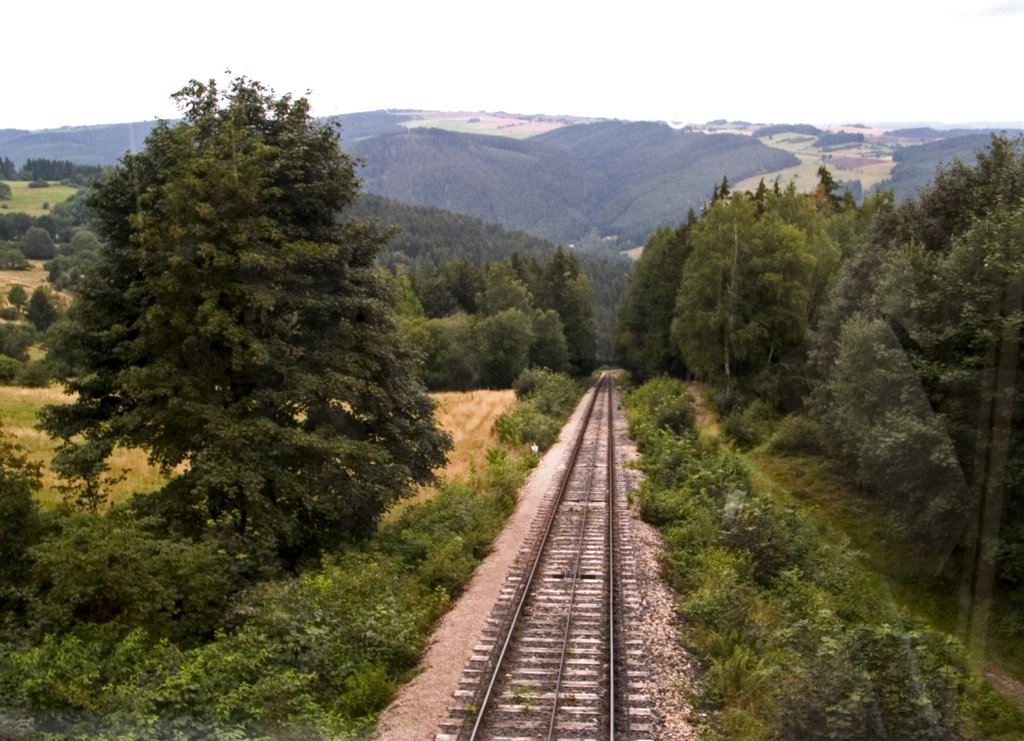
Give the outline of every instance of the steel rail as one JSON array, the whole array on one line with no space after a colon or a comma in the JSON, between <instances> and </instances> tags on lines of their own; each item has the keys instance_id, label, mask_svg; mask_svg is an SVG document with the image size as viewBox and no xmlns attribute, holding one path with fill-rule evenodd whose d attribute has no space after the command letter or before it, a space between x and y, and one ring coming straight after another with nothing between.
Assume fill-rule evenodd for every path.
<instances>
[{"instance_id":1,"label":"steel rail","mask_svg":"<svg viewBox=\"0 0 1024 741\"><path fill-rule=\"evenodd\" d=\"M567 656L577 589L580 577L580 566L582 561L588 516L593 486L593 467L589 472L586 489L586 497L583 503L582 516L580 520L578 535L578 544L574 566L572 586L569 597L569 603L565 619L561 654L556 678L548 731L547 741L552 741L555 737L555 727L559 705L559 695L561 688Z\"/></svg>"},{"instance_id":2,"label":"steel rail","mask_svg":"<svg viewBox=\"0 0 1024 741\"><path fill-rule=\"evenodd\" d=\"M615 524L615 501L617 494L614 422L613 408L614 404L614 383L608 383L608 444L607 448L608 524L608 627L609 687L609 740L614 741L616 737L616 709L615 705L616 693L615 679L616 675L616 652L615 635L617 626L615 621L616 609L615 595L616 575L615 553L616 549Z\"/></svg>"},{"instance_id":3,"label":"steel rail","mask_svg":"<svg viewBox=\"0 0 1024 741\"><path fill-rule=\"evenodd\" d=\"M469 736L469 741L476 741L493 696L494 688L499 676L501 667L506 657L516 625L521 615L542 558L557 512L567 490L588 430L593 416L593 411L600 392L600 385L609 383L607 374L601 380L592 395L586 410L582 427L574 443L568 463L564 472L546 522L544 532L537 547L529 573L520 588L520 595L514 612L508 624L500 652L494 662L486 691L477 708L475 721Z\"/></svg>"}]
</instances>

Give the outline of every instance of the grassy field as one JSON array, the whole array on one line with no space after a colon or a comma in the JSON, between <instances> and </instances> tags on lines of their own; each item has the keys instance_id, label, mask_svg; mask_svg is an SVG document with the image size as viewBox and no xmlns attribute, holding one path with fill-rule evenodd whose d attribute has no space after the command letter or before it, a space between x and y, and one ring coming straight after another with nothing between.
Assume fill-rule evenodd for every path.
<instances>
[{"instance_id":1,"label":"grassy field","mask_svg":"<svg viewBox=\"0 0 1024 741\"><path fill-rule=\"evenodd\" d=\"M37 498L44 505L52 506L60 502L63 497L57 487L59 482L56 476L49 470L48 465L58 444L36 427L38 411L44 406L64 402L68 399L58 387L40 389L4 386L0 386L0 424L5 435L24 449L30 459L43 465L43 486ZM112 500L116 502L125 499L135 492L151 490L161 485L164 480L157 467L149 464L144 453L136 450L116 449L110 461L111 471L126 471L126 478L112 488Z\"/></svg>"},{"instance_id":2,"label":"grassy field","mask_svg":"<svg viewBox=\"0 0 1024 741\"><path fill-rule=\"evenodd\" d=\"M515 400L515 393L511 390L477 390L468 392L443 392L432 394L438 405L436 415L439 425L451 434L454 446L448 457L448 465L439 473L445 480L461 480L467 478L473 470L484 470L486 449L497 444L497 438L493 428L496 418L511 407Z\"/></svg>"},{"instance_id":3,"label":"grassy field","mask_svg":"<svg viewBox=\"0 0 1024 741\"><path fill-rule=\"evenodd\" d=\"M817 170L823 164L827 166L835 180L850 181L859 180L864 191L888 178L894 165L891 155L891 147L873 142L856 143L826 151L815 145L816 137L794 133L785 133L759 139L763 144L793 153L800 161L799 165L782 170L748 178L732 185L733 190L755 192L761 177L770 185L778 175L783 186L793 180L799 192L812 192L818 182Z\"/></svg>"},{"instance_id":4,"label":"grassy field","mask_svg":"<svg viewBox=\"0 0 1024 741\"><path fill-rule=\"evenodd\" d=\"M30 295L34 289L47 281L48 275L42 266L45 261L31 260L31 269L22 271L12 270L0 270L0 304L5 302L7 294L12 286L20 283Z\"/></svg>"},{"instance_id":5,"label":"grassy field","mask_svg":"<svg viewBox=\"0 0 1024 741\"><path fill-rule=\"evenodd\" d=\"M445 480L466 479L473 470L484 470L486 449L497 444L493 428L494 420L514 402L515 396L512 390L496 391L481 390L469 392L447 392L432 395L438 403L437 415L438 423L452 434L454 449L450 452L447 466L438 473ZM0 386L0 426L8 437L23 447L30 458L44 465L43 488L38 498L41 503L54 506L62 497L57 488L58 479L47 467L57 447L57 443L35 427L39 410L45 405L60 403L68 399L58 387L36 389ZM135 492L151 490L161 485L164 480L157 467L150 465L142 451L118 449L109 463L113 471L126 471L126 478L112 489L113 501L123 500ZM415 499L429 498L429 491L423 491Z\"/></svg>"},{"instance_id":6,"label":"grassy field","mask_svg":"<svg viewBox=\"0 0 1024 741\"><path fill-rule=\"evenodd\" d=\"M47 214L52 207L68 198L77 192L78 188L53 183L47 188L30 188L28 181L5 181L12 189L12 199L0 201L0 213L9 212L19 212L28 214L32 216L41 216Z\"/></svg>"}]
</instances>

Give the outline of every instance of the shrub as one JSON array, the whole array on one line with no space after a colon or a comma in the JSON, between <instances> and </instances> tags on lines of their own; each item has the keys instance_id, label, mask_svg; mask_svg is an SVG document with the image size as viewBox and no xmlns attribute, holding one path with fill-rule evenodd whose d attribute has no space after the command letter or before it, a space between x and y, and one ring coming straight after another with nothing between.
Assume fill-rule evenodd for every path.
<instances>
[{"instance_id":1,"label":"shrub","mask_svg":"<svg viewBox=\"0 0 1024 741\"><path fill-rule=\"evenodd\" d=\"M684 384L680 381L664 377L651 379L625 396L624 403L628 413L630 434L636 442L639 450L645 454L672 435L684 435L692 431L695 420L695 414L690 396Z\"/></svg>"},{"instance_id":2,"label":"shrub","mask_svg":"<svg viewBox=\"0 0 1024 741\"><path fill-rule=\"evenodd\" d=\"M21 364L16 376L16 385L32 388L44 388L48 386L53 379L54 374L51 365L45 360L31 360Z\"/></svg>"},{"instance_id":3,"label":"shrub","mask_svg":"<svg viewBox=\"0 0 1024 741\"><path fill-rule=\"evenodd\" d=\"M28 348L35 342L36 332L31 325L21 322L0 324L0 354L21 361L28 361Z\"/></svg>"},{"instance_id":4,"label":"shrub","mask_svg":"<svg viewBox=\"0 0 1024 741\"><path fill-rule=\"evenodd\" d=\"M742 448L748 448L756 446L767 436L771 428L772 408L763 401L757 400L748 405L740 411L733 411L723 419L723 429L736 444Z\"/></svg>"},{"instance_id":5,"label":"shrub","mask_svg":"<svg viewBox=\"0 0 1024 741\"><path fill-rule=\"evenodd\" d=\"M0 384L13 385L21 371L22 367L22 363L15 359L4 355L0 355Z\"/></svg>"},{"instance_id":6,"label":"shrub","mask_svg":"<svg viewBox=\"0 0 1024 741\"><path fill-rule=\"evenodd\" d=\"M0 270L26 270L32 267L21 251L16 247L5 247L0 250Z\"/></svg>"},{"instance_id":7,"label":"shrub","mask_svg":"<svg viewBox=\"0 0 1024 741\"><path fill-rule=\"evenodd\" d=\"M784 418L776 429L769 442L769 448L773 453L799 455L819 455L825 452L824 432L820 424L812 418L801 415L791 415Z\"/></svg>"}]
</instances>

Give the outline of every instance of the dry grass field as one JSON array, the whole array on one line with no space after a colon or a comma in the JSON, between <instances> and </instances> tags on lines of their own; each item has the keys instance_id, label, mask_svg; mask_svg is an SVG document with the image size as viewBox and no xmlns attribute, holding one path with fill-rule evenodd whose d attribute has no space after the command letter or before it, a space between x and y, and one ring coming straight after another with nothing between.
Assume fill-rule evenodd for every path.
<instances>
[{"instance_id":1,"label":"dry grass field","mask_svg":"<svg viewBox=\"0 0 1024 741\"><path fill-rule=\"evenodd\" d=\"M449 456L448 465L437 473L445 480L464 480L475 470L484 470L486 449L495 445L497 441L493 428L495 419L512 405L516 397L512 390L491 391L481 390L469 392L449 392L432 394L438 405L436 414L439 424L452 434L454 447ZM63 498L57 487L60 480L47 468L58 444L36 428L38 411L45 405L60 403L68 398L57 386L41 389L6 386L0 386L0 426L7 437L22 447L30 459L43 465L43 487L38 496L40 503L53 506ZM125 499L135 492L152 490L160 486L164 480L157 467L148 463L145 453L138 450L117 449L109 462L112 472L125 472L125 479L112 488L113 502ZM429 497L429 491L423 491L415 499Z\"/></svg>"},{"instance_id":2,"label":"dry grass field","mask_svg":"<svg viewBox=\"0 0 1024 741\"><path fill-rule=\"evenodd\" d=\"M447 466L438 473L445 480L465 480L473 470L482 470L485 464L485 455L487 448L495 446L497 440L493 427L497 417L511 407L515 400L515 393L511 390L478 390L467 392L443 392L432 394L438 405L436 415L439 425L452 435L453 449L449 454Z\"/></svg>"},{"instance_id":3,"label":"dry grass field","mask_svg":"<svg viewBox=\"0 0 1024 741\"><path fill-rule=\"evenodd\" d=\"M794 133L785 133L769 137L762 137L760 141L765 145L792 152L800 161L799 165L779 171L751 177L731 185L734 191L755 191L761 178L770 185L778 175L783 186L793 180L799 192L812 192L818 184L817 170L824 163L837 181L850 181L859 180L865 191L889 177L894 164L891 155L891 147L870 140L862 143L856 143L824 152L816 144L816 137ZM833 130L839 130L844 127L829 127ZM872 131L864 131L870 138Z\"/></svg>"},{"instance_id":4,"label":"dry grass field","mask_svg":"<svg viewBox=\"0 0 1024 741\"><path fill-rule=\"evenodd\" d=\"M57 443L36 427L38 411L45 405L60 403L69 398L56 386L41 389L10 386L0 386L0 427L9 439L22 447L32 461L43 464L43 486L37 498L42 504L51 506L60 502L63 496L58 489L59 479L49 470L48 465L57 447ZM125 478L111 489L112 502L125 499L135 492L151 490L161 485L164 480L157 467L149 464L144 452L136 450L116 449L109 463L112 473L125 472Z\"/></svg>"},{"instance_id":5,"label":"dry grass field","mask_svg":"<svg viewBox=\"0 0 1024 741\"><path fill-rule=\"evenodd\" d=\"M422 118L406 122L408 128L428 127L466 133L503 136L513 138L524 139L574 123L578 123L590 120L574 117L530 116L511 114L472 112L451 112L447 113L431 112Z\"/></svg>"},{"instance_id":6,"label":"dry grass field","mask_svg":"<svg viewBox=\"0 0 1024 741\"><path fill-rule=\"evenodd\" d=\"M0 305L5 304L7 294L12 286L16 284L21 284L29 295L34 289L47 281L48 275L42 266L45 261L35 260L30 260L31 268L27 270L0 270Z\"/></svg>"}]
</instances>

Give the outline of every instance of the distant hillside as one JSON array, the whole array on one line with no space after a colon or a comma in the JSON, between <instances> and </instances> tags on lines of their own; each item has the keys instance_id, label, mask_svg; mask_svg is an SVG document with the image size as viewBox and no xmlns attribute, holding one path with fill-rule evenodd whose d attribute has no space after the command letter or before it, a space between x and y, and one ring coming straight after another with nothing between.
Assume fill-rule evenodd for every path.
<instances>
[{"instance_id":1,"label":"distant hillside","mask_svg":"<svg viewBox=\"0 0 1024 741\"><path fill-rule=\"evenodd\" d=\"M608 121L568 126L524 140L424 129L360 140L348 147L368 163L360 173L367 191L410 202L472 215L563 244L578 241L592 231L620 237L620 241L641 243L656 226L680 224L689 208L700 208L724 174L732 181L796 164L795 157L746 136L676 131L664 124Z\"/></svg>"},{"instance_id":2,"label":"distant hillside","mask_svg":"<svg viewBox=\"0 0 1024 741\"><path fill-rule=\"evenodd\" d=\"M343 147L367 161L360 173L368 192L473 216L561 244L592 244L608 236L623 249L643 243L654 227L681 223L690 208L700 209L724 174L734 188L754 190L761 178L795 182L800 190L813 189L818 167L824 163L854 194L878 187L892 188L899 200L916 194L932 177L937 166L958 156L972 162L975 149L988 144L988 130L918 128L887 129L852 126L822 129L806 124L756 124L722 121L676 130L662 123L585 120L568 116L380 110L337 116ZM67 160L80 165L114 165L127 151L139 151L156 121L32 131L0 129L0 157L10 158L20 169L28 159Z\"/></svg>"},{"instance_id":3,"label":"distant hillside","mask_svg":"<svg viewBox=\"0 0 1024 741\"><path fill-rule=\"evenodd\" d=\"M460 259L478 265L502 260L516 254L544 261L549 259L558 247L550 242L476 218L431 207L411 205L366 193L351 210L353 215L378 219L384 225L396 227L398 231L379 260L390 269L402 264L412 270L419 266L436 266L449 261ZM573 249L581 271L589 277L593 290L593 308L598 331L598 356L603 360L611 360L614 354L613 345L616 311L624 293L632 263L627 257L612 250L593 250Z\"/></svg>"},{"instance_id":4,"label":"distant hillside","mask_svg":"<svg viewBox=\"0 0 1024 741\"><path fill-rule=\"evenodd\" d=\"M10 129L0 130L0 156L8 157L20 168L27 160L40 158L69 161L82 165L113 165L127 152L139 150L155 125L155 121L76 127L37 131L27 131Z\"/></svg>"},{"instance_id":5,"label":"distant hillside","mask_svg":"<svg viewBox=\"0 0 1024 741\"><path fill-rule=\"evenodd\" d=\"M988 146L993 133L1007 133L1011 135L1020 135L1019 131L1009 132L958 130L955 136L897 150L893 153L894 166L889 178L878 185L876 189L891 189L897 202L914 197L931 182L939 165L948 164L959 158L966 164L974 166L977 151ZM935 130L922 129L904 130L913 131L918 137ZM961 135L959 131L969 131Z\"/></svg>"}]
</instances>

